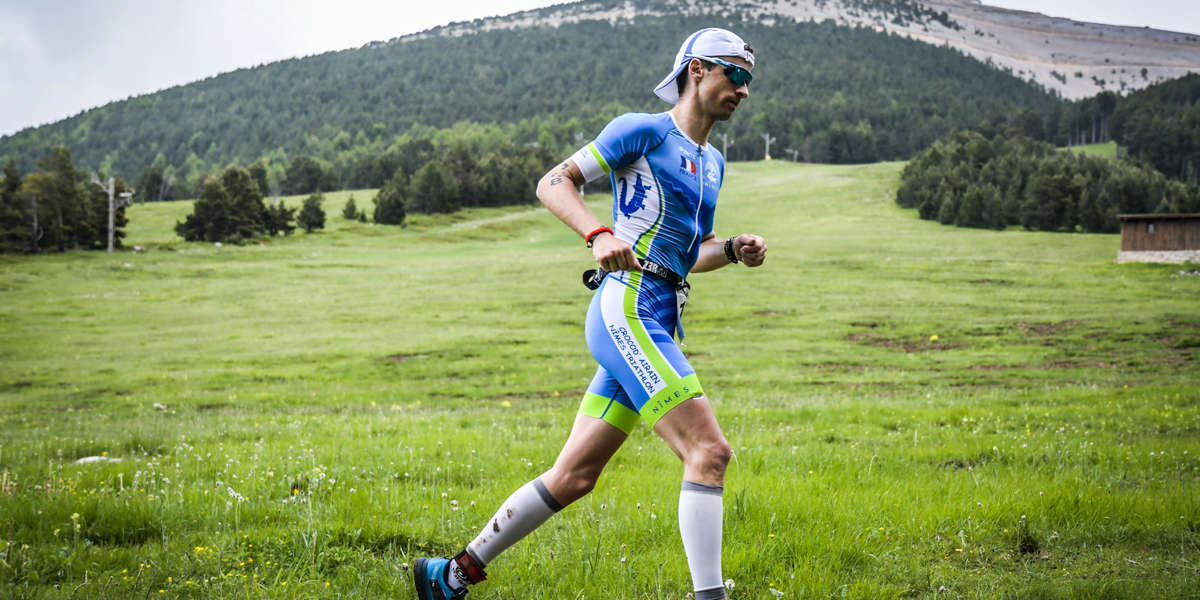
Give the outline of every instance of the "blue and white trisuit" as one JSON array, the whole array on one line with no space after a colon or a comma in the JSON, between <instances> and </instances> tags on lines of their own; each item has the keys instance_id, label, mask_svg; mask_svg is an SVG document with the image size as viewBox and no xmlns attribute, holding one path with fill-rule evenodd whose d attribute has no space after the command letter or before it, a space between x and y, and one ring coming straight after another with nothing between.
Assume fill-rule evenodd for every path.
<instances>
[{"instance_id":1,"label":"blue and white trisuit","mask_svg":"<svg viewBox=\"0 0 1200 600\"><path fill-rule=\"evenodd\" d=\"M679 128L670 112L655 114L626 113L610 122L595 139L571 157L589 183L607 173L614 193L612 216L614 236L630 244L639 260L659 263L684 279L697 261L701 241L712 233L715 207L724 174L724 158L715 148L692 141ZM603 419L629 434L641 415L652 425L678 404L703 392L697 376L673 338L676 331L681 332L674 285L645 272L617 271L607 275L591 301L586 322L586 341L599 366L583 400L580 413Z\"/></svg>"}]
</instances>

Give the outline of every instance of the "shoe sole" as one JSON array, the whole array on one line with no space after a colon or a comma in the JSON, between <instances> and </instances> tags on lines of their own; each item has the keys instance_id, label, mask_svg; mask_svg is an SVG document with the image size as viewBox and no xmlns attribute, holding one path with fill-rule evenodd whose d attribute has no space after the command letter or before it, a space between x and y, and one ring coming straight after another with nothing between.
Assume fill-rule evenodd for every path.
<instances>
[{"instance_id":1,"label":"shoe sole","mask_svg":"<svg viewBox=\"0 0 1200 600\"><path fill-rule=\"evenodd\" d=\"M434 600L431 594L427 593L431 586L426 574L426 559L422 558L418 558L413 566L414 576L414 582L419 600Z\"/></svg>"}]
</instances>

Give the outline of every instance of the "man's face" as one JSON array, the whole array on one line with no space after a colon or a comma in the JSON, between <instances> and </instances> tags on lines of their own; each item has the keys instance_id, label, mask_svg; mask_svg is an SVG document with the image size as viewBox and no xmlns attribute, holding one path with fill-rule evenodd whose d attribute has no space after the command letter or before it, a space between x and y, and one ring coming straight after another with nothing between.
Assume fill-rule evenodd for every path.
<instances>
[{"instance_id":1,"label":"man's face","mask_svg":"<svg viewBox=\"0 0 1200 600\"><path fill-rule=\"evenodd\" d=\"M725 68L718 64L708 71L708 64L702 63L699 68L704 72L699 84L700 105L710 114L718 120L728 120L732 115L741 101L749 96L749 84L735 85L724 73ZM727 57L717 57L740 66L748 70L753 70L749 62L739 57Z\"/></svg>"}]
</instances>

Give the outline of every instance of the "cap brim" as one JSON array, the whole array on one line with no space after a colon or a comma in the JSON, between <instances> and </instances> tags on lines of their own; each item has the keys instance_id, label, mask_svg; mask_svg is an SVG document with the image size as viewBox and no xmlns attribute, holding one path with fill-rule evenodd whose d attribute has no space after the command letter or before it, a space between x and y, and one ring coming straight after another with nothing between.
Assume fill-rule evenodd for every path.
<instances>
[{"instance_id":1,"label":"cap brim","mask_svg":"<svg viewBox=\"0 0 1200 600\"><path fill-rule=\"evenodd\" d=\"M668 103L673 105L678 102L678 89L675 84L675 80L679 74L690 63L690 59L680 64L665 78L655 87L653 91L656 96Z\"/></svg>"}]
</instances>

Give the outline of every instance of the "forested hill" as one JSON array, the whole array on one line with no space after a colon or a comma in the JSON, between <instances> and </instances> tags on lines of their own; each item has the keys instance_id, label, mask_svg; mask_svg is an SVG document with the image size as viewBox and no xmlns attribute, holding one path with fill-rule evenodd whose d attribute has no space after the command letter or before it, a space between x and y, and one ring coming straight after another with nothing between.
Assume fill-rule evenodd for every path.
<instances>
[{"instance_id":1,"label":"forested hill","mask_svg":"<svg viewBox=\"0 0 1200 600\"><path fill-rule=\"evenodd\" d=\"M413 127L444 128L463 121L506 124L504 133L517 143L538 143L559 152L575 147L622 111L660 111L668 107L648 91L665 74L681 39L700 27L716 25L737 30L758 49L759 61L750 98L731 122L717 128L735 141L727 150L731 160L763 158L763 133L777 137L772 153L782 157L788 149L817 162L858 162L909 157L952 128L975 126L984 119L1006 120L1023 108L1048 132L1057 132L1059 101L1045 90L951 50L868 29L757 16L754 2L690 2L715 14L680 17L643 13L632 19L600 11L595 19L490 29L484 21L348 50L241 70L98 108L65 120L0 139L0 160L11 155L25 173L54 145L66 145L81 168L96 168L106 163L130 182L157 159L187 185L231 163L247 164L264 156L271 169L282 169L288 156L311 155L325 163L342 186L354 184L354 164L366 153L383 151L395 136L413 132ZM946 23L945 15L920 10L899 0L872 0L893 6L892 19ZM608 0L585 3L591 9L629 10L626 3Z\"/></svg>"}]
</instances>

